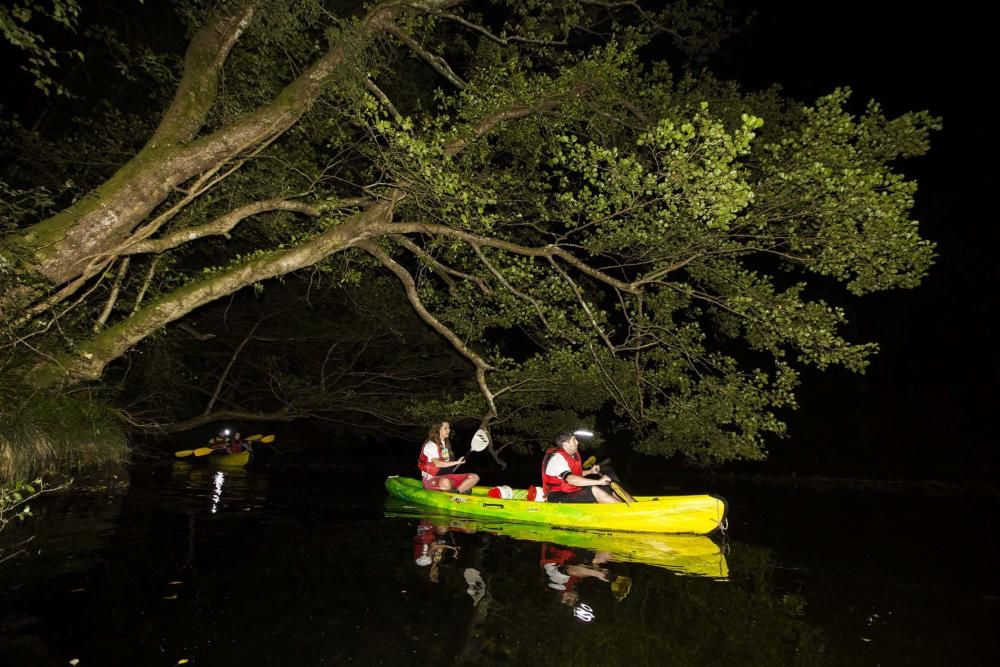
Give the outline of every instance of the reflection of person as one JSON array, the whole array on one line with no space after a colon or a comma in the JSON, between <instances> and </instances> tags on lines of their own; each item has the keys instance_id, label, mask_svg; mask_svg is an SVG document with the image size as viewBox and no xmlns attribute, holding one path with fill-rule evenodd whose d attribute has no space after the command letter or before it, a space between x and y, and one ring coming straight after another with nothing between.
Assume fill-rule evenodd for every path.
<instances>
[{"instance_id":1,"label":"reflection of person","mask_svg":"<svg viewBox=\"0 0 1000 667\"><path fill-rule=\"evenodd\" d=\"M451 451L449 439L450 433L450 425L447 421L432 425L427 440L422 447L418 459L418 466L421 471L424 488L443 491L452 491L460 493L466 493L479 482L479 476L475 473L453 474L440 472L465 463L465 457L452 461L451 456Z\"/></svg>"},{"instance_id":2,"label":"reflection of person","mask_svg":"<svg viewBox=\"0 0 1000 667\"><path fill-rule=\"evenodd\" d=\"M547 587L560 592L560 601L565 605L575 607L579 601L580 595L576 587L579 582L588 578L595 578L608 583L608 570L600 566L607 562L611 556L605 552L597 552L587 563L589 552L543 543L541 550L540 564L547 578L545 583Z\"/></svg>"},{"instance_id":3,"label":"reflection of person","mask_svg":"<svg viewBox=\"0 0 1000 667\"><path fill-rule=\"evenodd\" d=\"M556 436L556 447L547 451L542 464L542 485L548 502L561 503L617 503L621 502L612 492L609 485L611 480L608 476L600 474L600 467L596 465L584 471L578 450L579 444L574 433L565 432ZM595 477L588 479L587 474Z\"/></svg>"},{"instance_id":4,"label":"reflection of person","mask_svg":"<svg viewBox=\"0 0 1000 667\"><path fill-rule=\"evenodd\" d=\"M446 544L443 537L448 533L448 529L442 526L435 526L430 521L423 519L418 524L417 532L413 540L414 548L414 562L420 567L430 567L429 578L431 582L438 583L440 578L439 566L447 551L451 550L453 558L458 558L459 547Z\"/></svg>"}]
</instances>

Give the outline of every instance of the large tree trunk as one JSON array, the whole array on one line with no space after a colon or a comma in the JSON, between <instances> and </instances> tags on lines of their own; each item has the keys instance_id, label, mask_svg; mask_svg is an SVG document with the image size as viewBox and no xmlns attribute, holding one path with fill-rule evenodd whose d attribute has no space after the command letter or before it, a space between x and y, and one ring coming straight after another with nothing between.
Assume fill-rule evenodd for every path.
<instances>
[{"instance_id":1,"label":"large tree trunk","mask_svg":"<svg viewBox=\"0 0 1000 667\"><path fill-rule=\"evenodd\" d=\"M154 301L80 345L72 353L64 354L36 366L26 377L27 383L39 389L98 379L108 364L123 355L136 344L162 327L183 317L198 307L250 285L313 265L334 254L355 246L373 236L384 233L391 220L393 201L382 201L373 204L344 223L294 248L276 251L257 257L242 265L188 284Z\"/></svg>"},{"instance_id":2,"label":"large tree trunk","mask_svg":"<svg viewBox=\"0 0 1000 667\"><path fill-rule=\"evenodd\" d=\"M194 139L215 99L219 75L227 54L250 21L256 2L246 2L231 12L216 13L194 37L185 58L185 72L174 100L147 146L103 184L64 211L5 239L0 249L0 265L14 266L22 279L21 287L8 290L0 300L0 322L9 321L49 288L62 286L89 271L95 273L101 270L96 261L117 256L146 217L183 184L274 139L296 123L320 94L330 78L384 29L384 25L404 8L393 3L376 7L358 22L355 32L334 44L324 55L266 105L204 137Z\"/></svg>"}]
</instances>

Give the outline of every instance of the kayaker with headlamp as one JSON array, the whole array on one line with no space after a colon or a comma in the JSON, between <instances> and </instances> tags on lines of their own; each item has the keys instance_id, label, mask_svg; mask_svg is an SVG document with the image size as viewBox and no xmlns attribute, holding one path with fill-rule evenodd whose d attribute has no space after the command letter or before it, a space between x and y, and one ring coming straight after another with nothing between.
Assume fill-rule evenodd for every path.
<instances>
[{"instance_id":1,"label":"kayaker with headlamp","mask_svg":"<svg viewBox=\"0 0 1000 667\"><path fill-rule=\"evenodd\" d=\"M556 446L546 452L542 464L542 485L548 502L559 503L622 503L613 493L610 486L612 480L606 475L600 475L600 467L596 465L584 470L578 450L579 444L575 433L565 432L557 436L555 442ZM584 475L594 475L593 480Z\"/></svg>"}]
</instances>

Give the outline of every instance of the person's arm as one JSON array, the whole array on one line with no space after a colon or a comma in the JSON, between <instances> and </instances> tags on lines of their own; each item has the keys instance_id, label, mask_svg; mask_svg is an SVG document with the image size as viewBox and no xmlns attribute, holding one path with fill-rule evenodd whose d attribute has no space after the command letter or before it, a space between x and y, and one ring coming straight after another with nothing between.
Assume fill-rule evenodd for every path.
<instances>
[{"instance_id":1,"label":"person's arm","mask_svg":"<svg viewBox=\"0 0 1000 667\"><path fill-rule=\"evenodd\" d=\"M458 458L460 459L454 461L437 458L432 459L432 463L439 468L450 468L465 463L465 457Z\"/></svg>"},{"instance_id":2,"label":"person's arm","mask_svg":"<svg viewBox=\"0 0 1000 667\"><path fill-rule=\"evenodd\" d=\"M570 484L577 487L598 486L608 485L611 481L608 476L604 475L596 479L591 479L569 473L563 479Z\"/></svg>"}]
</instances>

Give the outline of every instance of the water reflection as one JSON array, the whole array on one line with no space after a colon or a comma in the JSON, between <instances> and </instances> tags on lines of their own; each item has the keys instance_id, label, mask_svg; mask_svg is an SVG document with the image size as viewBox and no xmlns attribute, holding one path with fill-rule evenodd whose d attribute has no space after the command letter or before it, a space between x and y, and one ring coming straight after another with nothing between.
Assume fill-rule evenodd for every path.
<instances>
[{"instance_id":1,"label":"water reflection","mask_svg":"<svg viewBox=\"0 0 1000 667\"><path fill-rule=\"evenodd\" d=\"M494 519L481 519L434 515L419 507L391 497L386 502L386 516L405 518L419 518L421 522L441 530L456 530L464 532L483 532L495 535L504 535L518 540L556 544L566 547L587 549L605 554L608 561L642 563L667 569L679 574L708 577L725 581L729 573L724 544L702 535L672 535L641 533L620 533L601 531L570 530L536 524L526 524L498 521Z\"/></svg>"},{"instance_id":2,"label":"water reflection","mask_svg":"<svg viewBox=\"0 0 1000 667\"><path fill-rule=\"evenodd\" d=\"M596 534L548 530L540 526L429 517L386 518L381 474L366 475L367 485L344 483L343 470L225 471L220 483L213 468L165 466L136 472L127 492L54 495L37 504L35 518L0 538L20 540L35 534L31 556L7 561L0 570L0 665L118 665L201 664L205 665L450 664L531 664L535 662L634 665L982 664L996 642L991 623L996 618L992 579L996 550L963 552L963 567L929 569L904 555L900 540L926 541L917 528L940 500L922 506L918 524L884 538L884 518L871 515L872 496L860 498L856 508L808 494L794 500L772 492L773 504L759 511L745 503L733 512L741 522L729 550L705 537ZM818 517L826 506L830 516L814 524L789 519L789 508L801 508L801 518ZM583 641L555 642L552 637L582 637ZM905 524L906 512L892 513Z\"/></svg>"}]
</instances>

